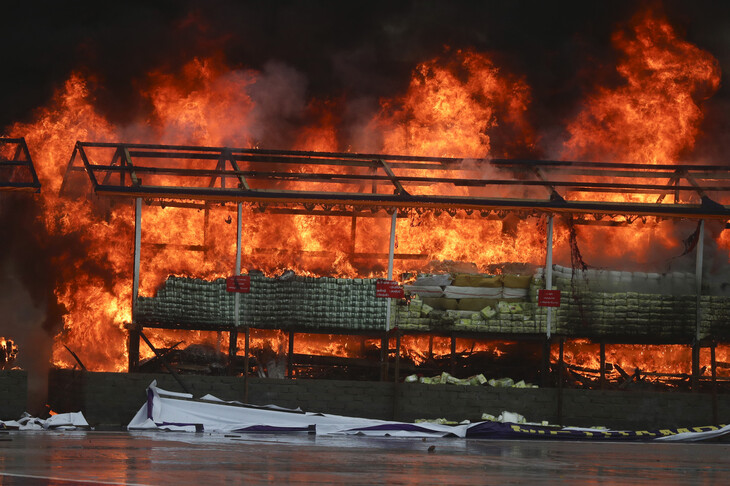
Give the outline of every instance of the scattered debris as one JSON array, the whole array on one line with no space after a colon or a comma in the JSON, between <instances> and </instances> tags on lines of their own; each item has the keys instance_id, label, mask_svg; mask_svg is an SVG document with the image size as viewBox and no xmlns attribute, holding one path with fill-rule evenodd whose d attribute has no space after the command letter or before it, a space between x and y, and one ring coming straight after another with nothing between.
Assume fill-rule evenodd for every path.
<instances>
[{"instance_id":1,"label":"scattered debris","mask_svg":"<svg viewBox=\"0 0 730 486\"><path fill-rule=\"evenodd\" d=\"M405 378L403 382L410 383L419 382L423 384L444 384L467 385L478 386L486 384L493 387L518 388L538 388L538 385L527 383L523 380L515 383L513 379L509 378L491 379L487 380L482 373L465 379L459 379L446 372L442 372L441 374L433 377L420 377L415 374L410 375Z\"/></svg>"},{"instance_id":2,"label":"scattered debris","mask_svg":"<svg viewBox=\"0 0 730 486\"><path fill-rule=\"evenodd\" d=\"M19 430L66 430L91 429L82 412L75 412L55 414L46 419L42 419L30 416L26 411L19 420L4 421L0 420L0 429Z\"/></svg>"}]
</instances>

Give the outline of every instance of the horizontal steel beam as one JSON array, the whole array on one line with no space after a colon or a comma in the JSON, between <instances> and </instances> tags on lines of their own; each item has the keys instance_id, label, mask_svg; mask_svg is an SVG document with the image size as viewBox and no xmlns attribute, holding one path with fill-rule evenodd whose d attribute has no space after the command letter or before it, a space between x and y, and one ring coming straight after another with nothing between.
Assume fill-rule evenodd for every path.
<instances>
[{"instance_id":1,"label":"horizontal steel beam","mask_svg":"<svg viewBox=\"0 0 730 486\"><path fill-rule=\"evenodd\" d=\"M536 212L729 219L730 209L707 196L725 201L730 192L730 165L657 165L595 162L488 159L471 160L439 157L415 157L395 155L292 151L136 144L118 144L78 142L67 171L85 170L96 193L100 195L184 201L241 202L282 205L290 208L300 206L311 212L314 205L332 206L405 208L422 209ZM643 194L661 194L658 203L606 202L596 198L578 201L556 192L556 188L570 193ZM497 187L531 188L538 187L547 189L550 199L532 199L526 191L518 198L496 196L482 191ZM97 152L87 153L88 148L104 148L127 154L125 163L116 165L113 156L111 163L95 163ZM301 184L348 184L356 188L352 192L298 189ZM660 203L665 193L690 193L691 202ZM506 177L495 178L473 177L484 167L501 170ZM450 195L450 187L480 188L479 195ZM228 178L248 181L241 188L225 187ZM387 183L398 194L379 194L377 188ZM410 194L416 186L429 186L428 194ZM77 151L83 163L83 169L72 165ZM632 182L632 178L661 180L644 183ZM112 183L109 175L119 173L119 183ZM229 160L233 169L228 169L220 160ZM325 165L339 170L315 170ZM446 169L452 172L447 177L438 176ZM138 176L127 179L120 176L127 173ZM267 164L259 170L253 166L260 163ZM220 181L220 187L211 187L216 180ZM190 167L190 161L198 161L199 165ZM686 179L688 184L680 184L679 179ZM560 176L559 181L547 175Z\"/></svg>"},{"instance_id":2,"label":"horizontal steel beam","mask_svg":"<svg viewBox=\"0 0 730 486\"><path fill-rule=\"evenodd\" d=\"M534 211L541 212L601 214L611 215L624 214L644 216L661 216L665 217L730 219L730 208L707 200L702 204L664 204L537 200L533 199L507 199L447 196L424 196L404 194L397 195L362 193L325 193L321 192L241 190L232 189L147 186L125 187L105 185L97 185L96 192L101 195L151 198L151 199L164 198L214 201L303 204L321 204L325 205L342 204L349 206L364 207L379 206L397 208L496 210Z\"/></svg>"}]
</instances>

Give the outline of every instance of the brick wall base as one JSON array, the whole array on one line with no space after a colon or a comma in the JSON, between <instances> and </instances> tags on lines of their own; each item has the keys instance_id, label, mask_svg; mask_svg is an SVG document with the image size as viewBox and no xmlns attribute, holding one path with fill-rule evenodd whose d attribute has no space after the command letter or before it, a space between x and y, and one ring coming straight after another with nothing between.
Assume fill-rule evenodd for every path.
<instances>
[{"instance_id":1,"label":"brick wall base","mask_svg":"<svg viewBox=\"0 0 730 486\"><path fill-rule=\"evenodd\" d=\"M23 370L2 370L0 373L0 420L15 420L19 419L24 411L26 411L28 390L28 379L27 372Z\"/></svg>"},{"instance_id":2,"label":"brick wall base","mask_svg":"<svg viewBox=\"0 0 730 486\"><path fill-rule=\"evenodd\" d=\"M452 420L479 420L483 412L497 415L505 410L522 414L530 421L558 422L558 389L524 389L448 385L400 384L377 382L322 380L286 380L249 378L248 403L264 405L268 404L319 412L381 419L411 421L420 418L446 418ZM697 393L613 391L565 389L562 396L562 421L564 425L587 426L601 425L612 428L639 429L708 425L713 423L712 395ZM141 374L86 372L71 370L52 370L49 379L49 403L55 411L82 411L91 425L126 425L146 400L145 388L156 379L159 387L173 391L183 391L169 374ZM182 377L195 396L211 394L225 400L244 400L244 381L241 377L187 376ZM718 396L719 423L730 423L730 394Z\"/></svg>"}]
</instances>

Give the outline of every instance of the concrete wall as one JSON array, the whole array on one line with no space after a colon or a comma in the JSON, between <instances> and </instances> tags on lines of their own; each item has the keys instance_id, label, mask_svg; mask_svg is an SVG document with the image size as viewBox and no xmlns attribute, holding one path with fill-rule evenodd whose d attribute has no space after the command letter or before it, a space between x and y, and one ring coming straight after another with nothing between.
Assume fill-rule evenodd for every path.
<instances>
[{"instance_id":1,"label":"concrete wall","mask_svg":"<svg viewBox=\"0 0 730 486\"><path fill-rule=\"evenodd\" d=\"M410 421L420 418L438 418L478 420L484 412L496 415L505 410L520 413L532 421L547 420L556 424L558 420L558 389L525 389L412 384L400 384L396 387L393 383L325 380L285 380L249 378L249 402L255 404L270 404L319 412L385 419ZM712 395L696 393L612 391L564 389L562 403L564 424L580 426L602 425L613 428L639 429L704 425L712 424ZM49 379L49 403L55 411L83 411L90 424L126 425L146 400L145 389L152 380L157 379L159 387L173 391L183 391L169 374L135 374L95 373L67 370L53 370ZM209 393L225 400L244 400L244 379L237 377L189 376L182 376L196 397ZM730 423L730 394L717 397L720 423Z\"/></svg>"},{"instance_id":2,"label":"concrete wall","mask_svg":"<svg viewBox=\"0 0 730 486\"><path fill-rule=\"evenodd\" d=\"M27 372L23 370L0 370L0 420L14 420L19 419L22 413L26 411L28 387L27 382Z\"/></svg>"}]
</instances>

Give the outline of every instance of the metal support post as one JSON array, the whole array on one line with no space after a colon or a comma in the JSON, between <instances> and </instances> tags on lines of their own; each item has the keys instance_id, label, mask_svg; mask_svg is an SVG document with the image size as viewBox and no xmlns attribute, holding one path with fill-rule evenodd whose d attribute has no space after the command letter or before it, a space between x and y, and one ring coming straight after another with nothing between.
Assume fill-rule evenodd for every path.
<instances>
[{"instance_id":1,"label":"metal support post","mask_svg":"<svg viewBox=\"0 0 730 486\"><path fill-rule=\"evenodd\" d=\"M140 334L141 328L136 324L130 324L127 326L128 332L128 372L133 372L138 371L139 367L140 339Z\"/></svg>"},{"instance_id":2,"label":"metal support post","mask_svg":"<svg viewBox=\"0 0 730 486\"><path fill-rule=\"evenodd\" d=\"M401 340L401 334L400 330L396 330L395 334L396 334L395 356L394 375L394 380L397 384L399 382L400 362Z\"/></svg>"},{"instance_id":3,"label":"metal support post","mask_svg":"<svg viewBox=\"0 0 730 486\"><path fill-rule=\"evenodd\" d=\"M388 274L388 279L393 280L394 253L395 243L396 221L397 217L397 208L393 213L391 219L391 225L389 247ZM390 331L391 313L391 299L387 299L386 322L386 331Z\"/></svg>"},{"instance_id":4,"label":"metal support post","mask_svg":"<svg viewBox=\"0 0 730 486\"><path fill-rule=\"evenodd\" d=\"M237 354L237 344L238 330L236 327L232 327L229 333L229 347L228 354L229 352L228 374L233 375L235 371L235 358Z\"/></svg>"},{"instance_id":5,"label":"metal support post","mask_svg":"<svg viewBox=\"0 0 730 486\"><path fill-rule=\"evenodd\" d=\"M399 329L395 331L396 337L395 354L394 377L393 402L393 420L398 420L399 416L399 392L400 380L399 376L400 368L401 333Z\"/></svg>"},{"instance_id":6,"label":"metal support post","mask_svg":"<svg viewBox=\"0 0 730 486\"><path fill-rule=\"evenodd\" d=\"M128 371L131 372L138 370L139 364L140 328L136 323L137 315L137 302L138 298L140 274L141 232L141 222L142 198L135 198L135 217L133 279L132 308L132 322L129 329L128 352Z\"/></svg>"},{"instance_id":7,"label":"metal support post","mask_svg":"<svg viewBox=\"0 0 730 486\"><path fill-rule=\"evenodd\" d=\"M543 387L547 387L552 386L551 381L551 340L546 336L543 342L542 358L541 381Z\"/></svg>"},{"instance_id":8,"label":"metal support post","mask_svg":"<svg viewBox=\"0 0 730 486\"><path fill-rule=\"evenodd\" d=\"M558 425L562 425L563 421L562 419L563 411L563 378L564 356L564 338L561 337L559 341L559 349L558 372L558 382L557 405L557 411Z\"/></svg>"},{"instance_id":9,"label":"metal support post","mask_svg":"<svg viewBox=\"0 0 730 486\"><path fill-rule=\"evenodd\" d=\"M231 331L231 341L229 344L229 355L230 371L232 372L237 353L237 340L238 330L240 323L240 302L241 294L237 291L234 295L234 325L235 333ZM241 265L241 253L242 231L242 203L239 202L237 206L237 233L236 254L234 272L234 276L240 275ZM248 374L247 366L243 373ZM234 344L233 340L235 336L236 341Z\"/></svg>"},{"instance_id":10,"label":"metal support post","mask_svg":"<svg viewBox=\"0 0 730 486\"><path fill-rule=\"evenodd\" d=\"M245 351L244 362L244 403L248 403L248 396L249 374L249 363L250 341L250 331L248 326L245 326L244 330L245 334L244 353Z\"/></svg>"},{"instance_id":11,"label":"metal support post","mask_svg":"<svg viewBox=\"0 0 730 486\"><path fill-rule=\"evenodd\" d=\"M385 333L382 339L381 354L381 380L386 382L388 373L389 347L389 341L388 332L390 331L391 313L391 298L386 298L386 320ZM394 258L395 236L397 209L394 209L391 219L391 226L389 246L388 274L387 276L390 281L393 277L393 264Z\"/></svg>"},{"instance_id":12,"label":"metal support post","mask_svg":"<svg viewBox=\"0 0 730 486\"><path fill-rule=\"evenodd\" d=\"M287 369L287 374L289 379L293 379L293 364L292 359L293 361L294 347L294 332L290 330L288 337L288 346Z\"/></svg>"},{"instance_id":13,"label":"metal support post","mask_svg":"<svg viewBox=\"0 0 730 486\"><path fill-rule=\"evenodd\" d=\"M700 220L698 240L696 246L696 328L695 337L693 345L692 374L691 384L693 391L699 390L700 363L699 363L701 331L702 311L701 303L702 291L703 263L704 245L704 220Z\"/></svg>"},{"instance_id":14,"label":"metal support post","mask_svg":"<svg viewBox=\"0 0 730 486\"><path fill-rule=\"evenodd\" d=\"M356 251L356 244L357 222L357 218L355 209L353 209L353 213L351 221L351 230L350 235L351 239L350 254L350 258L353 259Z\"/></svg>"},{"instance_id":15,"label":"metal support post","mask_svg":"<svg viewBox=\"0 0 730 486\"><path fill-rule=\"evenodd\" d=\"M553 215L548 215L547 234L547 244L545 280L546 290L552 290L553 255ZM552 307L547 307L546 326L546 335L549 342L551 335Z\"/></svg>"},{"instance_id":16,"label":"metal support post","mask_svg":"<svg viewBox=\"0 0 730 486\"><path fill-rule=\"evenodd\" d=\"M710 349L712 385L712 401L713 425L719 425L718 391L717 376L716 346L715 341L711 345Z\"/></svg>"},{"instance_id":17,"label":"metal support post","mask_svg":"<svg viewBox=\"0 0 730 486\"><path fill-rule=\"evenodd\" d=\"M701 300L702 292L703 265L704 247L704 230L705 224L704 219L700 221L698 240L696 248L696 290L697 302L696 325L696 334L695 338L698 342L701 337L700 331L702 316Z\"/></svg>"},{"instance_id":18,"label":"metal support post","mask_svg":"<svg viewBox=\"0 0 730 486\"><path fill-rule=\"evenodd\" d=\"M387 331L382 334L381 339L381 381L387 381L388 369L389 347L389 339Z\"/></svg>"},{"instance_id":19,"label":"metal support post","mask_svg":"<svg viewBox=\"0 0 730 486\"><path fill-rule=\"evenodd\" d=\"M456 337L452 334L450 338L451 339L450 344L450 373L455 376L456 372Z\"/></svg>"},{"instance_id":20,"label":"metal support post","mask_svg":"<svg viewBox=\"0 0 730 486\"><path fill-rule=\"evenodd\" d=\"M542 382L543 386L549 386L550 380L551 346L551 335L552 307L546 307L546 333L543 351L543 357L542 372L543 370ZM553 215L548 215L546 251L545 280L545 286L546 290L552 290L553 254Z\"/></svg>"},{"instance_id":21,"label":"metal support post","mask_svg":"<svg viewBox=\"0 0 730 486\"><path fill-rule=\"evenodd\" d=\"M135 226L134 241L133 286L132 319L133 323L136 322L136 314L140 276L140 264L141 242L141 222L142 202L142 198L135 198Z\"/></svg>"},{"instance_id":22,"label":"metal support post","mask_svg":"<svg viewBox=\"0 0 730 486\"><path fill-rule=\"evenodd\" d=\"M605 346L605 342L601 341L600 344L600 388L603 389L605 388L606 374L606 361Z\"/></svg>"}]
</instances>

